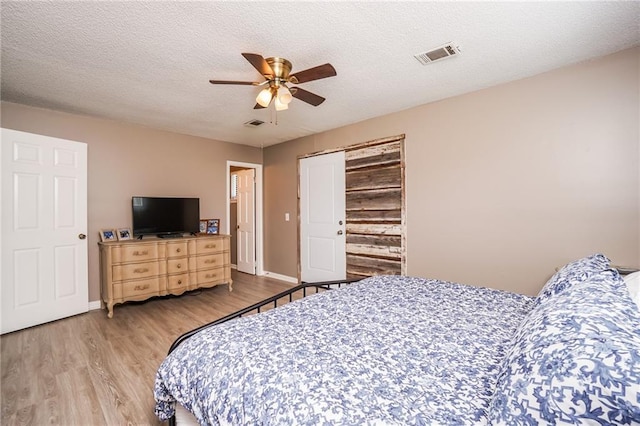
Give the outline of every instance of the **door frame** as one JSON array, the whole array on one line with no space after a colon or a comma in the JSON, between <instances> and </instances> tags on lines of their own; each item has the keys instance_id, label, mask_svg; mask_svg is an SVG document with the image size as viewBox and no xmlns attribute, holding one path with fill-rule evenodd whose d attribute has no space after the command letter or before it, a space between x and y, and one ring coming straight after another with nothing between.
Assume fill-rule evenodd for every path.
<instances>
[{"instance_id":1,"label":"door frame","mask_svg":"<svg viewBox=\"0 0 640 426\"><path fill-rule=\"evenodd\" d=\"M242 162L227 160L226 165L226 218L225 225L226 233L230 235L230 189L231 167L240 167L255 170L255 180L256 180L254 209L255 217L255 241L256 263L256 275L261 276L265 275L264 268L263 243L263 173L261 164Z\"/></svg>"}]
</instances>

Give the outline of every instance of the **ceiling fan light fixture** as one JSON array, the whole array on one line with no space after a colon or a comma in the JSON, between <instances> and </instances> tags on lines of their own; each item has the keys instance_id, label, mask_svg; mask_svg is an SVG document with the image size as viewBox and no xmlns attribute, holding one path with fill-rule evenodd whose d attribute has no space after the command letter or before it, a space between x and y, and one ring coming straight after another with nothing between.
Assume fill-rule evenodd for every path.
<instances>
[{"instance_id":1,"label":"ceiling fan light fixture","mask_svg":"<svg viewBox=\"0 0 640 426\"><path fill-rule=\"evenodd\" d=\"M313 106L318 106L324 102L325 98L298 87L287 88L286 83L295 85L335 76L337 75L335 68L328 63L291 74L292 64L286 59L278 57L270 57L265 59L262 55L253 53L242 53L243 57L263 76L263 81L208 80L213 85L243 85L261 87L262 89L257 96L254 109L268 108L271 103L275 103L279 111L288 109L288 105L294 97L299 100Z\"/></svg>"},{"instance_id":2,"label":"ceiling fan light fixture","mask_svg":"<svg viewBox=\"0 0 640 426\"><path fill-rule=\"evenodd\" d=\"M288 104L292 101L293 97L291 93L287 87L283 85L281 85L278 90L277 93L277 98L279 102L284 104Z\"/></svg>"},{"instance_id":3,"label":"ceiling fan light fixture","mask_svg":"<svg viewBox=\"0 0 640 426\"><path fill-rule=\"evenodd\" d=\"M280 111L288 109L288 104L286 103L281 102L279 97L276 97L274 103L275 109L276 111Z\"/></svg>"},{"instance_id":4,"label":"ceiling fan light fixture","mask_svg":"<svg viewBox=\"0 0 640 426\"><path fill-rule=\"evenodd\" d=\"M265 88L261 91L260 92L256 98L256 102L261 106L266 108L267 107L268 107L273 97L273 93L272 88L268 87L266 88Z\"/></svg>"}]
</instances>

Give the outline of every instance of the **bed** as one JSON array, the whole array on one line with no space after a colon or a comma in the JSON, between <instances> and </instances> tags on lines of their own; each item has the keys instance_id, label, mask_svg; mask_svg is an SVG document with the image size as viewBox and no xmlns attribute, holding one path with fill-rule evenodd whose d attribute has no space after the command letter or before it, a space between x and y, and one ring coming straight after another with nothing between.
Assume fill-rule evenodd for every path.
<instances>
[{"instance_id":1,"label":"bed","mask_svg":"<svg viewBox=\"0 0 640 426\"><path fill-rule=\"evenodd\" d=\"M383 276L364 279L335 290L320 292L263 313L205 326L179 339L157 371L154 392L157 416L163 421L174 417L176 406L186 409L201 424L423 424L538 424L557 423L632 424L640 421L640 315L622 279L603 255L595 255L570 263L555 274L536 298L497 290L416 277Z\"/></svg>"}]
</instances>

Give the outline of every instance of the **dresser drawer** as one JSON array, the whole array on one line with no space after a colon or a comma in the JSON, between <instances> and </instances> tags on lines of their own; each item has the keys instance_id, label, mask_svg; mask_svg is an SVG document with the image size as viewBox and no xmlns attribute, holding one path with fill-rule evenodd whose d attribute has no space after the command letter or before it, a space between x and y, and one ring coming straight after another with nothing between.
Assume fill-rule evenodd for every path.
<instances>
[{"instance_id":1,"label":"dresser drawer","mask_svg":"<svg viewBox=\"0 0 640 426\"><path fill-rule=\"evenodd\" d=\"M141 263L137 263L120 265L113 265L113 281L120 281L134 279L138 279L157 276L160 270L158 262L145 262Z\"/></svg>"},{"instance_id":2,"label":"dresser drawer","mask_svg":"<svg viewBox=\"0 0 640 426\"><path fill-rule=\"evenodd\" d=\"M187 290L189 283L189 276L186 272L185 274L173 275L168 276L168 283L167 285L169 290Z\"/></svg>"},{"instance_id":3,"label":"dresser drawer","mask_svg":"<svg viewBox=\"0 0 640 426\"><path fill-rule=\"evenodd\" d=\"M176 259L167 259L167 273L171 274L174 273L178 273L188 271L188 258L180 258Z\"/></svg>"},{"instance_id":4,"label":"dresser drawer","mask_svg":"<svg viewBox=\"0 0 640 426\"><path fill-rule=\"evenodd\" d=\"M158 294L160 286L159 285L159 281L158 277L153 279L136 281L130 282L126 282L122 283L122 292L124 298L133 297L140 295L154 294Z\"/></svg>"},{"instance_id":5,"label":"dresser drawer","mask_svg":"<svg viewBox=\"0 0 640 426\"><path fill-rule=\"evenodd\" d=\"M158 252L156 244L145 244L135 245L130 244L115 248L114 247L113 258L114 263L138 262L148 260L158 259Z\"/></svg>"},{"instance_id":6,"label":"dresser drawer","mask_svg":"<svg viewBox=\"0 0 640 426\"><path fill-rule=\"evenodd\" d=\"M221 281L225 280L225 268L218 268L214 269L204 270L196 272L197 280L198 284L207 282L216 281Z\"/></svg>"},{"instance_id":7,"label":"dresser drawer","mask_svg":"<svg viewBox=\"0 0 640 426\"><path fill-rule=\"evenodd\" d=\"M187 256L187 241L182 241L180 242L175 242L167 243L166 247L167 249L167 257L182 257Z\"/></svg>"},{"instance_id":8,"label":"dresser drawer","mask_svg":"<svg viewBox=\"0 0 640 426\"><path fill-rule=\"evenodd\" d=\"M210 255L200 256L196 256L196 269L200 270L201 269L219 267L224 265L224 256L225 255L222 253Z\"/></svg>"},{"instance_id":9,"label":"dresser drawer","mask_svg":"<svg viewBox=\"0 0 640 426\"><path fill-rule=\"evenodd\" d=\"M209 238L205 239L201 239L196 241L196 245L197 253L200 254L215 253L224 251L229 249L228 238Z\"/></svg>"}]
</instances>

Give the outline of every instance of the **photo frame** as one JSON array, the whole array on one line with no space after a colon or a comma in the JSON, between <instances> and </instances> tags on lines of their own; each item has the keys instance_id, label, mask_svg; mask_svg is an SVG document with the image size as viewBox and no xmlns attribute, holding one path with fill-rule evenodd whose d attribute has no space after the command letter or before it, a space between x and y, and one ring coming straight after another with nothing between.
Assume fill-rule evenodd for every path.
<instances>
[{"instance_id":1,"label":"photo frame","mask_svg":"<svg viewBox=\"0 0 640 426\"><path fill-rule=\"evenodd\" d=\"M132 238L132 233L130 228L121 228L117 229L117 237L118 241L129 240L133 239Z\"/></svg>"},{"instance_id":2,"label":"photo frame","mask_svg":"<svg viewBox=\"0 0 640 426\"><path fill-rule=\"evenodd\" d=\"M207 219L206 235L207 234L219 234L219 229L220 219Z\"/></svg>"},{"instance_id":3,"label":"photo frame","mask_svg":"<svg viewBox=\"0 0 640 426\"><path fill-rule=\"evenodd\" d=\"M114 229L101 229L100 232L100 238L102 242L114 241L118 241L117 235L117 231Z\"/></svg>"},{"instance_id":4,"label":"photo frame","mask_svg":"<svg viewBox=\"0 0 640 426\"><path fill-rule=\"evenodd\" d=\"M208 220L206 219L201 219L199 225L199 233L202 234L206 234L207 232L207 226Z\"/></svg>"}]
</instances>

